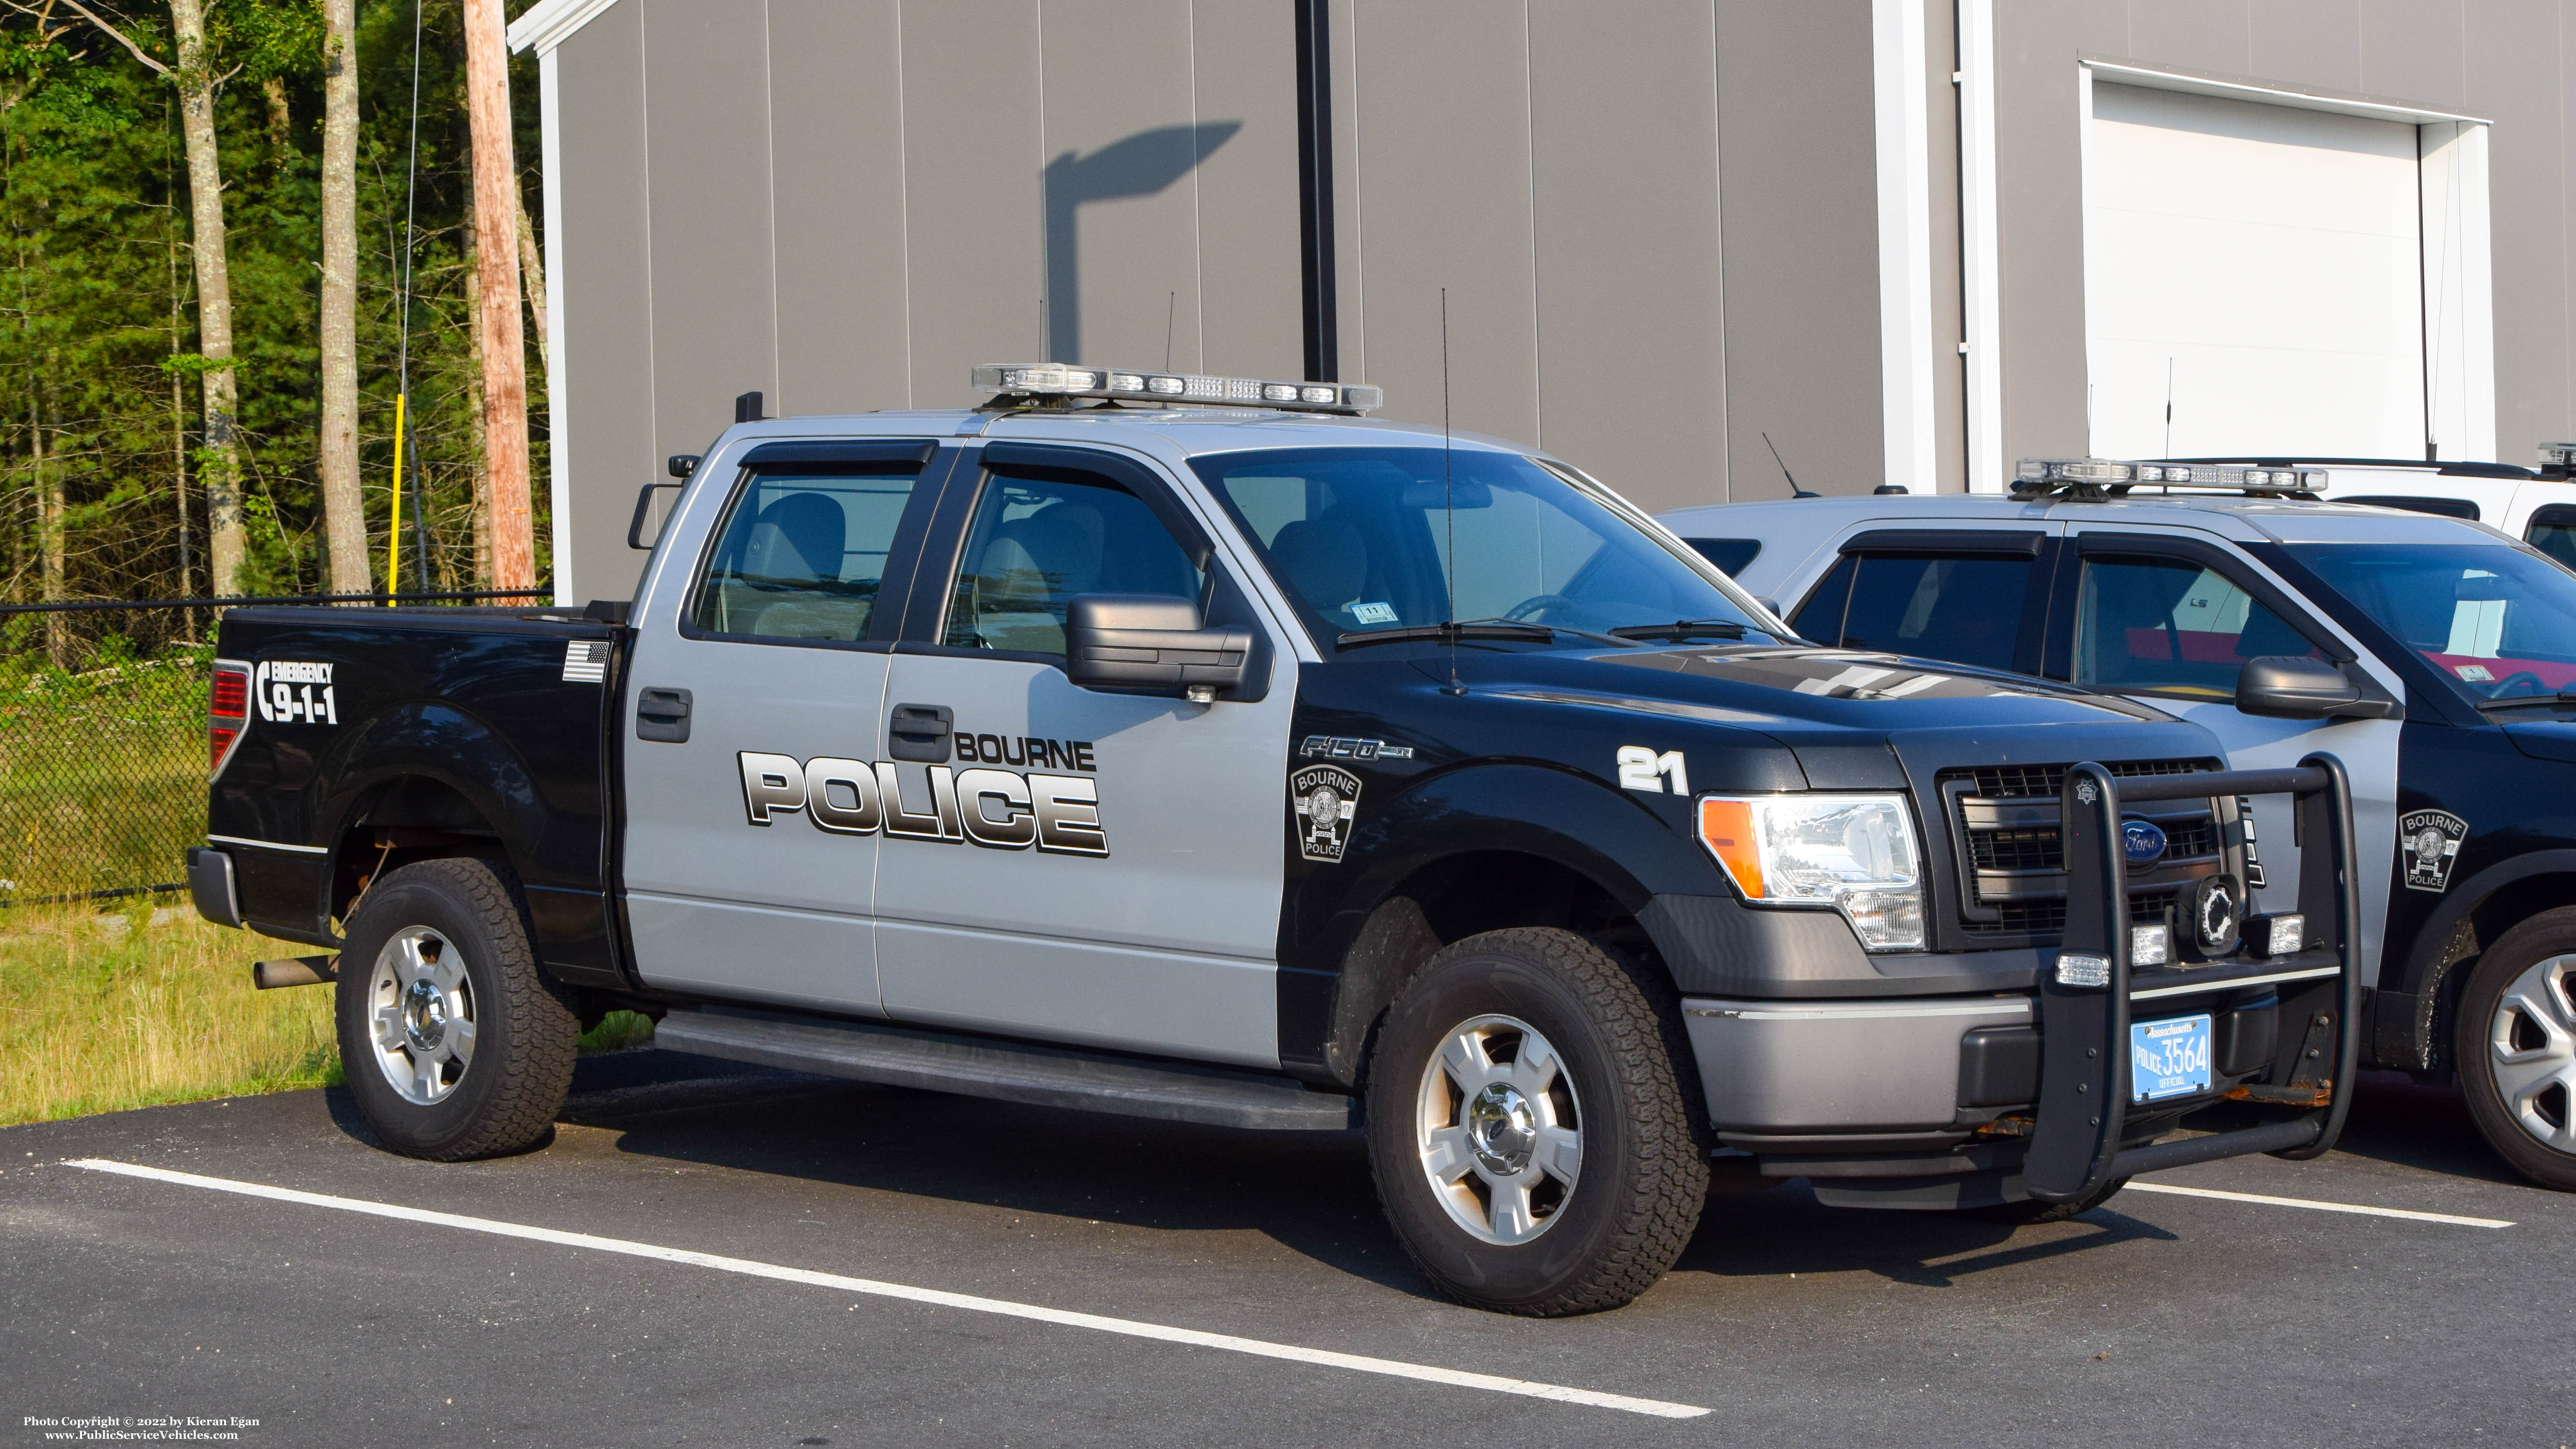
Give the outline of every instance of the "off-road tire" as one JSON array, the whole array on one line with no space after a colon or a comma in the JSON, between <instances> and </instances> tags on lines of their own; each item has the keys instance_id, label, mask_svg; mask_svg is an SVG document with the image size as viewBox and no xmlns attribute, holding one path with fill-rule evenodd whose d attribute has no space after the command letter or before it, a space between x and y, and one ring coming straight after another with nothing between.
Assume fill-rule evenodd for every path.
<instances>
[{"instance_id":1,"label":"off-road tire","mask_svg":"<svg viewBox=\"0 0 2576 1449\"><path fill-rule=\"evenodd\" d=\"M1961 1215L2012 1226L2025 1226L2067 1221L2100 1206L2128 1185L2129 1178L2113 1178L2090 1196L2076 1201L2050 1203L2032 1199L1960 1210Z\"/></svg>"},{"instance_id":2,"label":"off-road tire","mask_svg":"<svg viewBox=\"0 0 2576 1449\"><path fill-rule=\"evenodd\" d=\"M1633 1300L1667 1271L1692 1237L1708 1192L1707 1141L1676 999L1666 981L1577 934L1560 929L1514 928L1473 936L1441 949L1397 997L1379 1033L1366 1088L1372 1167L1382 1206L1415 1265L1444 1292L1469 1306L1527 1316L1564 1316L1616 1308ZM1525 1022L1550 1042L1581 1105L1581 1166L1544 1232L1509 1245L1479 1240L1453 1220L1427 1179L1416 1132L1425 1077L1435 1054L1459 1026L1488 1015Z\"/></svg>"},{"instance_id":3,"label":"off-road tire","mask_svg":"<svg viewBox=\"0 0 2576 1449\"><path fill-rule=\"evenodd\" d=\"M524 909L514 880L504 867L480 858L440 858L403 865L373 884L348 923L337 981L336 1023L346 1082L358 1109L384 1146L406 1155L442 1161L459 1161L527 1151L548 1141L571 1082L581 1025L572 992L545 978L536 965ZM445 1098L427 1106L407 1101L384 1076L375 1054L368 994L375 964L389 940L410 926L432 928L461 951L476 1007L474 1053Z\"/></svg>"},{"instance_id":4,"label":"off-road tire","mask_svg":"<svg viewBox=\"0 0 2576 1449\"><path fill-rule=\"evenodd\" d=\"M2556 1149L2523 1124L2497 1079L2499 1067L2493 1036L2505 995L2536 966L2559 957L2576 955L2576 907L2563 907L2535 915L2510 929L2481 955L2463 987L2454 1020L2454 1062L2472 1118L2488 1144L2517 1171L2535 1183L2559 1191L2576 1191L2576 1153ZM2571 1020L2576 1020L2576 1002L2567 999L2576 977L2561 976L2552 989L2559 993L2555 1021L2544 1030L2535 1022L2521 1028L2547 1040L2552 1054L2566 1054ZM2553 1107L2562 1125L2572 1125L2568 1114L2576 1112L2576 1091L2562 1079L2558 1090L2538 1106L2545 1112Z\"/></svg>"}]
</instances>

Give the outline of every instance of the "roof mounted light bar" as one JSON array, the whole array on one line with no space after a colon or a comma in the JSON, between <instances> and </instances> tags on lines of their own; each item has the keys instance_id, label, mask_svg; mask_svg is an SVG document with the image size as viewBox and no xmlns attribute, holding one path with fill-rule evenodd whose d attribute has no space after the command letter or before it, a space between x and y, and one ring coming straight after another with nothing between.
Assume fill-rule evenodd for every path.
<instances>
[{"instance_id":1,"label":"roof mounted light bar","mask_svg":"<svg viewBox=\"0 0 2576 1449\"><path fill-rule=\"evenodd\" d=\"M2012 495L2024 499L2050 497L2093 498L2122 496L2139 487L2312 499L2327 487L2328 475L2323 469L2246 467L2229 465L2124 462L2089 458L2073 459L2027 458L2019 462Z\"/></svg>"},{"instance_id":2,"label":"roof mounted light bar","mask_svg":"<svg viewBox=\"0 0 2576 1449\"><path fill-rule=\"evenodd\" d=\"M972 369L972 387L1005 399L1066 400L1080 398L1174 404L1237 406L1357 415L1383 406L1382 389L1375 386L1304 381L1298 382L1135 371L1100 370L1053 363L980 365Z\"/></svg>"},{"instance_id":3,"label":"roof mounted light bar","mask_svg":"<svg viewBox=\"0 0 2576 1449\"><path fill-rule=\"evenodd\" d=\"M2576 466L2576 442L2545 442L2538 445L2542 466L2566 469Z\"/></svg>"}]
</instances>

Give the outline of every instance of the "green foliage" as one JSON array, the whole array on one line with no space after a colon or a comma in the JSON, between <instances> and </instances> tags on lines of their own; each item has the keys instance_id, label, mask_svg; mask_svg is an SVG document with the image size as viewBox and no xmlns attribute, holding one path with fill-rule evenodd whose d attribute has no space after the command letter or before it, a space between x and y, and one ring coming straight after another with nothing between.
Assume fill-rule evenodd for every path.
<instances>
[{"instance_id":1,"label":"green foliage","mask_svg":"<svg viewBox=\"0 0 2576 1449\"><path fill-rule=\"evenodd\" d=\"M43 597L45 498L61 490L66 597L173 597L206 590L207 521L199 485L200 379L188 188L172 85L98 30L57 9L51 21L0 11L0 603ZM216 74L232 73L217 99L232 291L251 593L301 593L321 587L321 527L316 473L322 20L315 0L211 0L208 35ZM408 359L412 453L427 497L428 583L444 590L479 584L473 521L479 453L477 372L462 262L469 188L458 0L421 0L418 139ZM376 3L359 8L360 469L380 587L390 500L393 408L403 362L402 276L413 87L413 6ZM167 13L137 0L122 16L100 10L148 53L171 60ZM523 177L537 153L534 65L521 57L513 71ZM530 337L531 416L542 428L544 368ZM405 499L403 587L416 586L410 499ZM535 486L541 575L546 571L545 485ZM534 441L540 481L546 457L542 434Z\"/></svg>"}]
</instances>

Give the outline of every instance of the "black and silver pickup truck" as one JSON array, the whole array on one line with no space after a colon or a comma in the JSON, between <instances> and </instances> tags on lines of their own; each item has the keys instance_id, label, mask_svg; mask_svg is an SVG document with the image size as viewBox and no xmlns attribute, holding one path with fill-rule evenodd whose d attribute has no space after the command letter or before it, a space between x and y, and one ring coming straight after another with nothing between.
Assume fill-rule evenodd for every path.
<instances>
[{"instance_id":1,"label":"black and silver pickup truck","mask_svg":"<svg viewBox=\"0 0 2576 1449\"><path fill-rule=\"evenodd\" d=\"M206 917L325 948L299 975L336 982L339 1037L354 1100L388 1147L443 1160L522 1150L546 1139L583 1022L619 1006L653 1013L665 1046L882 1082L1258 1129L1364 1129L1386 1212L1426 1275L1469 1304L1553 1315L1624 1304L1669 1267L1700 1219L1713 1167L1807 1180L1826 1203L2043 1217L2083 1210L2137 1172L2245 1152L2324 1152L2350 1097L2357 983L2350 794L2332 757L2230 773L2211 734L2145 705L2030 679L1809 644L1658 524L1572 466L1507 444L1361 419L1373 389L1044 367L986 369L987 408L738 424L697 460L653 539L634 601L578 609L232 610L212 692L209 833L188 874ZM2242 920L2242 796L2295 801L2300 908Z\"/></svg>"}]
</instances>

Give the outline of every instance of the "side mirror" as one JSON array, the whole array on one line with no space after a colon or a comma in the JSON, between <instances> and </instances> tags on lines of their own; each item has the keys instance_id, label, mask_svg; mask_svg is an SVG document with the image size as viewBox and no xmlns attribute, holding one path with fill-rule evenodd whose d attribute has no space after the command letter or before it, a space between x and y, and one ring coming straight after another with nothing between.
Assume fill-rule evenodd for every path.
<instances>
[{"instance_id":1,"label":"side mirror","mask_svg":"<svg viewBox=\"0 0 2576 1449\"><path fill-rule=\"evenodd\" d=\"M1203 627L1196 603L1179 596L1091 594L1069 600L1066 630L1066 674L1073 683L1084 688L1183 694L1201 703L1211 702L1218 691L1238 689L1244 682L1254 645L1249 628Z\"/></svg>"},{"instance_id":2,"label":"side mirror","mask_svg":"<svg viewBox=\"0 0 2576 1449\"><path fill-rule=\"evenodd\" d=\"M2241 669L2236 690L2236 707L2245 714L2286 719L2324 719L2361 702L2361 691L2340 669L2322 661L2307 657L2269 656L2248 660Z\"/></svg>"},{"instance_id":3,"label":"side mirror","mask_svg":"<svg viewBox=\"0 0 2576 1449\"><path fill-rule=\"evenodd\" d=\"M639 550L649 550L656 546L661 528L668 522L668 514L658 521L651 517L657 492L668 491L677 494L684 484L645 484L640 491L627 537L628 547ZM647 524L652 526L648 535Z\"/></svg>"}]
</instances>

